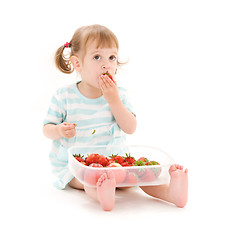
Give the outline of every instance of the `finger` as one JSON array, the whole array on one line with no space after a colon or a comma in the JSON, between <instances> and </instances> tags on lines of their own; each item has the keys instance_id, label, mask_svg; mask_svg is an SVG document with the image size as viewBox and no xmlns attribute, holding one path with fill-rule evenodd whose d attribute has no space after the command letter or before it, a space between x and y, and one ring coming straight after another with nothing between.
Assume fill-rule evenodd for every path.
<instances>
[{"instance_id":1,"label":"finger","mask_svg":"<svg viewBox=\"0 0 233 240\"><path fill-rule=\"evenodd\" d=\"M108 87L113 86L113 82L108 76L104 75L105 85Z\"/></svg>"},{"instance_id":2,"label":"finger","mask_svg":"<svg viewBox=\"0 0 233 240\"><path fill-rule=\"evenodd\" d=\"M102 91L106 89L107 87L105 81L105 80L101 75L100 82L100 86Z\"/></svg>"}]
</instances>

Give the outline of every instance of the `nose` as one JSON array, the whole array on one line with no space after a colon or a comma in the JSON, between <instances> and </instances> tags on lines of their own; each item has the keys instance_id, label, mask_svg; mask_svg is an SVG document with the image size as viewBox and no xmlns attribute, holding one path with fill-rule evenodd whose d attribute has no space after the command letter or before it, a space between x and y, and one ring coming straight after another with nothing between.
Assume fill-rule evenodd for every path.
<instances>
[{"instance_id":1,"label":"nose","mask_svg":"<svg viewBox=\"0 0 233 240\"><path fill-rule=\"evenodd\" d=\"M104 64L103 62L102 69L109 69L110 67L109 63L105 62Z\"/></svg>"},{"instance_id":2,"label":"nose","mask_svg":"<svg viewBox=\"0 0 233 240\"><path fill-rule=\"evenodd\" d=\"M110 68L106 65L104 65L103 64L102 69L108 69Z\"/></svg>"}]
</instances>

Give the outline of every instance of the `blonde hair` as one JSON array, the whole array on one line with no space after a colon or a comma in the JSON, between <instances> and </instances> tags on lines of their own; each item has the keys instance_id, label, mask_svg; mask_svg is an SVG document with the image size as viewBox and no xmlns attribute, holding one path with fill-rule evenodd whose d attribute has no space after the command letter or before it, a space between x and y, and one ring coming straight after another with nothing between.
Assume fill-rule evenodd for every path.
<instances>
[{"instance_id":1,"label":"blonde hair","mask_svg":"<svg viewBox=\"0 0 233 240\"><path fill-rule=\"evenodd\" d=\"M87 43L91 42L96 41L97 45L97 48L101 47L105 47L109 48L116 47L118 51L119 49L119 45L118 40L113 32L107 28L103 26L95 24L96 25L85 26L80 28L76 30L70 42L70 46L71 50L67 58L65 54L64 55L64 50L67 46L64 45L59 48L56 52L55 57L55 62L58 69L64 73L68 74L73 72L74 70L71 63L70 58L70 57L75 55L77 54L81 54L83 60L84 57L86 53L86 49ZM117 61L118 65L124 64Z\"/></svg>"}]
</instances>

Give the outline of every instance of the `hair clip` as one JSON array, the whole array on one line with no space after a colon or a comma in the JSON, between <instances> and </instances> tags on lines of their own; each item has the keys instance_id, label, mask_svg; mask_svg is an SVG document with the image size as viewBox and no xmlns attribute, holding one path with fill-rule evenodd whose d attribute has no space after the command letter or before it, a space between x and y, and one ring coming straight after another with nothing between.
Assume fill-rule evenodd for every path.
<instances>
[{"instance_id":1,"label":"hair clip","mask_svg":"<svg viewBox=\"0 0 233 240\"><path fill-rule=\"evenodd\" d=\"M71 43L69 42L67 42L63 45L67 48L71 46Z\"/></svg>"}]
</instances>

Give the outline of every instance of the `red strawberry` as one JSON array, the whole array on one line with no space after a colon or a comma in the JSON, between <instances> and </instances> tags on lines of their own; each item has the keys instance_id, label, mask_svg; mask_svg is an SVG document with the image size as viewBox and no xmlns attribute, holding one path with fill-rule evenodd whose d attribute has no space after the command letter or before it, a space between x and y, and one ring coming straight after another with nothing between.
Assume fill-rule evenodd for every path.
<instances>
[{"instance_id":1,"label":"red strawberry","mask_svg":"<svg viewBox=\"0 0 233 240\"><path fill-rule=\"evenodd\" d=\"M155 161L149 161L144 164L146 165L159 165L159 163Z\"/></svg>"},{"instance_id":2,"label":"red strawberry","mask_svg":"<svg viewBox=\"0 0 233 240\"><path fill-rule=\"evenodd\" d=\"M114 159L110 159L112 158L108 159L110 158L106 158L107 162L106 166L110 165L111 163L115 163Z\"/></svg>"},{"instance_id":3,"label":"red strawberry","mask_svg":"<svg viewBox=\"0 0 233 240\"><path fill-rule=\"evenodd\" d=\"M93 163L98 163L99 154L92 154L88 156L85 160L88 166L89 165Z\"/></svg>"},{"instance_id":4,"label":"red strawberry","mask_svg":"<svg viewBox=\"0 0 233 240\"><path fill-rule=\"evenodd\" d=\"M113 171L117 185L119 183L121 183L125 180L126 176L126 172L123 168L119 163L118 163L115 162L110 164L106 167L111 167L116 168Z\"/></svg>"},{"instance_id":5,"label":"red strawberry","mask_svg":"<svg viewBox=\"0 0 233 240\"><path fill-rule=\"evenodd\" d=\"M131 185L137 185L138 181L136 174L132 172L128 172L127 176L124 182Z\"/></svg>"},{"instance_id":6,"label":"red strawberry","mask_svg":"<svg viewBox=\"0 0 233 240\"><path fill-rule=\"evenodd\" d=\"M155 176L153 171L149 169L146 169L146 172L140 177L140 181L145 182L153 182L155 180Z\"/></svg>"},{"instance_id":7,"label":"red strawberry","mask_svg":"<svg viewBox=\"0 0 233 240\"><path fill-rule=\"evenodd\" d=\"M102 74L105 75L107 75L113 82L113 79L110 73L108 71Z\"/></svg>"},{"instance_id":8,"label":"red strawberry","mask_svg":"<svg viewBox=\"0 0 233 240\"><path fill-rule=\"evenodd\" d=\"M102 166L106 166L108 163L108 161L105 156L101 155L99 155L98 158L97 163L101 164Z\"/></svg>"},{"instance_id":9,"label":"red strawberry","mask_svg":"<svg viewBox=\"0 0 233 240\"><path fill-rule=\"evenodd\" d=\"M131 155L126 153L126 157L124 157L124 161L130 163L128 164L133 165L135 161L135 158L131 156Z\"/></svg>"},{"instance_id":10,"label":"red strawberry","mask_svg":"<svg viewBox=\"0 0 233 240\"><path fill-rule=\"evenodd\" d=\"M97 168L102 167L104 166L98 163L93 163L88 166L90 167L99 167Z\"/></svg>"},{"instance_id":11,"label":"red strawberry","mask_svg":"<svg viewBox=\"0 0 233 240\"><path fill-rule=\"evenodd\" d=\"M85 160L83 158L84 156L80 154L76 155L77 154L73 154L73 155L77 161L78 159L79 162L83 162Z\"/></svg>"},{"instance_id":12,"label":"red strawberry","mask_svg":"<svg viewBox=\"0 0 233 240\"><path fill-rule=\"evenodd\" d=\"M102 74L103 75L107 75L116 85L116 82L108 71Z\"/></svg>"},{"instance_id":13,"label":"red strawberry","mask_svg":"<svg viewBox=\"0 0 233 240\"><path fill-rule=\"evenodd\" d=\"M120 165L123 167L124 167L133 166L127 162L124 162Z\"/></svg>"},{"instance_id":14,"label":"red strawberry","mask_svg":"<svg viewBox=\"0 0 233 240\"><path fill-rule=\"evenodd\" d=\"M149 160L148 159L144 157L140 157L137 161L148 162Z\"/></svg>"},{"instance_id":15,"label":"red strawberry","mask_svg":"<svg viewBox=\"0 0 233 240\"><path fill-rule=\"evenodd\" d=\"M124 158L121 156L117 155L113 155L109 157L115 162L121 164L124 162Z\"/></svg>"},{"instance_id":16,"label":"red strawberry","mask_svg":"<svg viewBox=\"0 0 233 240\"><path fill-rule=\"evenodd\" d=\"M83 162L79 162L82 164L88 166L86 162L85 161L81 161Z\"/></svg>"},{"instance_id":17,"label":"red strawberry","mask_svg":"<svg viewBox=\"0 0 233 240\"><path fill-rule=\"evenodd\" d=\"M159 167L153 168L151 168L151 172L152 170L154 174L156 179L157 178L160 176L162 169L161 171L161 167L157 166Z\"/></svg>"},{"instance_id":18,"label":"red strawberry","mask_svg":"<svg viewBox=\"0 0 233 240\"><path fill-rule=\"evenodd\" d=\"M140 177L142 176L146 173L146 169L144 168L138 168L140 169L136 169L135 172L139 178Z\"/></svg>"}]
</instances>

